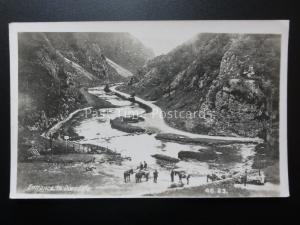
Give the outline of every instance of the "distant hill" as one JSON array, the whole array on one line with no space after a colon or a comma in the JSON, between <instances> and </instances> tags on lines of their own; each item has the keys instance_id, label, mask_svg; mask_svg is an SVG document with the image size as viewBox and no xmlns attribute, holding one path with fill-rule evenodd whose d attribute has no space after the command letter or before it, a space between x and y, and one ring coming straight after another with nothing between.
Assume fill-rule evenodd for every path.
<instances>
[{"instance_id":1,"label":"distant hill","mask_svg":"<svg viewBox=\"0 0 300 225\"><path fill-rule=\"evenodd\" d=\"M85 47L86 43L90 43L98 46L101 50L102 54L109 58L111 60L133 73L135 73L137 69L141 67L150 59L154 57L153 51L145 46L137 39L129 33L107 32L97 32L93 33L81 32L77 32L73 33L47 33L53 44L56 48L64 52L68 56L76 60L76 56L72 55L72 50L69 53L69 49L73 49L77 47Z\"/></svg>"}]
</instances>

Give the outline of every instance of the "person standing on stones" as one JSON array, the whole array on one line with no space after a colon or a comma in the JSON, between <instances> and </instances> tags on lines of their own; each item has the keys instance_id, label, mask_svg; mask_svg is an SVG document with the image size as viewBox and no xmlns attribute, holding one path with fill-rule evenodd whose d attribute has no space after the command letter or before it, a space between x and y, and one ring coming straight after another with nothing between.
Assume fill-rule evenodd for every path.
<instances>
[{"instance_id":1,"label":"person standing on stones","mask_svg":"<svg viewBox=\"0 0 300 225\"><path fill-rule=\"evenodd\" d=\"M170 174L171 178L171 182L174 182L174 177L175 173L173 169L172 169Z\"/></svg>"},{"instance_id":2,"label":"person standing on stones","mask_svg":"<svg viewBox=\"0 0 300 225\"><path fill-rule=\"evenodd\" d=\"M143 168L146 169L147 169L147 165L146 161L144 161L144 165Z\"/></svg>"},{"instance_id":3,"label":"person standing on stones","mask_svg":"<svg viewBox=\"0 0 300 225\"><path fill-rule=\"evenodd\" d=\"M154 183L157 183L158 173L158 172L156 169L153 173L154 181L153 179Z\"/></svg>"}]
</instances>

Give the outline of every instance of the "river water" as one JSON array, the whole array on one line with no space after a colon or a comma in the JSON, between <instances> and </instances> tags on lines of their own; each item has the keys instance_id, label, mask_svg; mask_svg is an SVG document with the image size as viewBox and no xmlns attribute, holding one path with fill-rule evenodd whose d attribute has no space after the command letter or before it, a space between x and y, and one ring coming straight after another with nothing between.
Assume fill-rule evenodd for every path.
<instances>
[{"instance_id":1,"label":"river water","mask_svg":"<svg viewBox=\"0 0 300 225\"><path fill-rule=\"evenodd\" d=\"M104 183L98 186L98 193L105 195L117 195L134 196L142 194L161 192L167 189L170 184L170 167L162 164L150 155L161 154L177 158L179 151L198 151L201 149L207 149L212 147L192 144L183 144L163 141L155 139L156 133L163 132L169 132L170 130L165 131L166 126L163 120L159 121L157 118L153 123L148 115L139 105L123 99L112 94L108 94L103 91L104 86L103 87L90 88L89 92L119 107L115 108L102 109L90 116L86 117L77 124L74 128L75 132L84 137L79 143L86 143L98 145L106 147L120 153L124 156L131 157L131 160L126 160L120 165L102 165L97 166L97 170L105 170L107 174L107 178ZM195 186L206 183L206 175L216 170L223 170L240 172L252 167L255 144L245 144L237 143L218 148L217 152L218 156L217 160L203 162L191 160L185 161L181 161L175 165L177 169L186 171L191 177L189 186ZM145 121L134 124L139 126L157 132L152 134L130 134L111 128L110 120L119 116L125 116L128 115L140 115L144 117ZM128 184L123 182L123 172L131 168L135 169L140 163L146 161L151 172L156 168L160 174L157 185L151 181L137 184L133 180Z\"/></svg>"}]
</instances>

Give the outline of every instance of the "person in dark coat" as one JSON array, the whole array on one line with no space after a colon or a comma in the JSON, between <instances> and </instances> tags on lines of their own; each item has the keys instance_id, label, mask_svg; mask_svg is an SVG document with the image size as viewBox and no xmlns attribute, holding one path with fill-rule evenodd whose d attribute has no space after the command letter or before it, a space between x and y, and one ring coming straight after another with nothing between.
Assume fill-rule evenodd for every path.
<instances>
[{"instance_id":1,"label":"person in dark coat","mask_svg":"<svg viewBox=\"0 0 300 225\"><path fill-rule=\"evenodd\" d=\"M182 174L180 172L178 175L179 179L179 182L182 183Z\"/></svg>"},{"instance_id":2,"label":"person in dark coat","mask_svg":"<svg viewBox=\"0 0 300 225\"><path fill-rule=\"evenodd\" d=\"M147 164L144 160L144 167L143 165L144 169L147 169Z\"/></svg>"},{"instance_id":3,"label":"person in dark coat","mask_svg":"<svg viewBox=\"0 0 300 225\"><path fill-rule=\"evenodd\" d=\"M248 185L247 184L247 178L248 172L246 168L244 178L244 186Z\"/></svg>"},{"instance_id":4,"label":"person in dark coat","mask_svg":"<svg viewBox=\"0 0 300 225\"><path fill-rule=\"evenodd\" d=\"M173 169L172 169L170 174L171 178L171 182L174 182L174 177L175 173Z\"/></svg>"},{"instance_id":5,"label":"person in dark coat","mask_svg":"<svg viewBox=\"0 0 300 225\"><path fill-rule=\"evenodd\" d=\"M153 179L154 183L157 183L158 173L158 172L156 169L153 173L154 181Z\"/></svg>"},{"instance_id":6,"label":"person in dark coat","mask_svg":"<svg viewBox=\"0 0 300 225\"><path fill-rule=\"evenodd\" d=\"M190 174L188 174L186 178L187 180L187 186L189 184Z\"/></svg>"},{"instance_id":7,"label":"person in dark coat","mask_svg":"<svg viewBox=\"0 0 300 225\"><path fill-rule=\"evenodd\" d=\"M143 163L141 161L140 166L140 170L143 170Z\"/></svg>"}]
</instances>

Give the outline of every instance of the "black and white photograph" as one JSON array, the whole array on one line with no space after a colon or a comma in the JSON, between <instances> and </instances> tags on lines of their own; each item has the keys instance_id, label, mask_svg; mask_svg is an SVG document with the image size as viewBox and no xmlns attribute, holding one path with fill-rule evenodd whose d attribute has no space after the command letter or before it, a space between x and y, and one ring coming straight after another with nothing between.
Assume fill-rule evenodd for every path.
<instances>
[{"instance_id":1,"label":"black and white photograph","mask_svg":"<svg viewBox=\"0 0 300 225\"><path fill-rule=\"evenodd\" d=\"M55 23L11 23L9 29L10 34L11 104L11 175L10 198L197 198L260 197L289 197L287 165L287 57L289 22L285 20L263 21L221 21L210 21L61 22Z\"/></svg>"}]
</instances>

